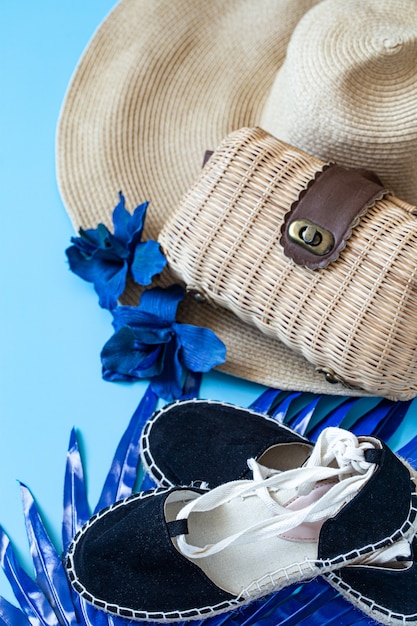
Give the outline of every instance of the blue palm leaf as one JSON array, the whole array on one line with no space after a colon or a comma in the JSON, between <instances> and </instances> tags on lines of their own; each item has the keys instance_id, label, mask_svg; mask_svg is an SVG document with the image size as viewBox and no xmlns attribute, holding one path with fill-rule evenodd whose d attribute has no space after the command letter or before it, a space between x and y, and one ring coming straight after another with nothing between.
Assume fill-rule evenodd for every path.
<instances>
[{"instance_id":1,"label":"blue palm leaf","mask_svg":"<svg viewBox=\"0 0 417 626\"><path fill-rule=\"evenodd\" d=\"M76 596L74 591L75 602L77 606L77 613L79 616L79 623L83 626L109 626L110 622L107 614L97 609L93 606L89 604L82 599ZM126 620L123 625L126 626Z\"/></svg>"},{"instance_id":2,"label":"blue palm leaf","mask_svg":"<svg viewBox=\"0 0 417 626\"><path fill-rule=\"evenodd\" d=\"M343 428L347 430L351 430L351 429L357 421L367 414L372 412L374 410L378 410L380 403L384 401L382 397L358 397L360 398L355 398L356 402L350 411L348 412L340 425Z\"/></svg>"},{"instance_id":3,"label":"blue palm leaf","mask_svg":"<svg viewBox=\"0 0 417 626\"><path fill-rule=\"evenodd\" d=\"M340 408L345 406L349 402L355 403L356 399L354 398L343 396L329 396L324 394L320 396L320 401L308 426L309 430L313 429L316 425L324 420L332 419L332 415Z\"/></svg>"},{"instance_id":4,"label":"blue palm leaf","mask_svg":"<svg viewBox=\"0 0 417 626\"><path fill-rule=\"evenodd\" d=\"M77 623L68 582L65 571L60 558L47 533L38 512L33 498L27 487L21 483L21 490L27 534L29 542L31 555L36 574L36 581L55 613L60 623L64 626L71 626Z\"/></svg>"},{"instance_id":5,"label":"blue palm leaf","mask_svg":"<svg viewBox=\"0 0 417 626\"><path fill-rule=\"evenodd\" d=\"M292 429L300 434L304 434L305 433L312 418L314 414L321 397L317 396L310 402L295 416L287 421L287 423Z\"/></svg>"},{"instance_id":6,"label":"blue palm leaf","mask_svg":"<svg viewBox=\"0 0 417 626\"><path fill-rule=\"evenodd\" d=\"M360 615L360 613L355 608L349 605L346 601L339 597L322 603L322 607L318 611L309 613L302 619L296 622L288 621L288 625L285 621L281 626L295 626L323 626L323 624L337 626L351 626ZM376 624L371 620L368 621L369 626Z\"/></svg>"},{"instance_id":7,"label":"blue palm leaf","mask_svg":"<svg viewBox=\"0 0 417 626\"><path fill-rule=\"evenodd\" d=\"M0 597L0 626L30 626L30 622L22 611L10 603L4 598Z\"/></svg>"},{"instance_id":8,"label":"blue palm leaf","mask_svg":"<svg viewBox=\"0 0 417 626\"><path fill-rule=\"evenodd\" d=\"M350 424L349 429L352 432L357 435L371 434L375 434L380 424L385 421L392 407L392 401L386 400L382 400L377 406L373 408L364 415L358 418L354 423Z\"/></svg>"},{"instance_id":9,"label":"blue palm leaf","mask_svg":"<svg viewBox=\"0 0 417 626\"><path fill-rule=\"evenodd\" d=\"M140 454L139 449L140 434L145 423L150 417L155 410L158 398L149 385L145 393L132 417L128 426L121 439L116 451L114 458L95 511L96 512L108 506L118 500L128 496L131 494L136 481Z\"/></svg>"},{"instance_id":10,"label":"blue palm leaf","mask_svg":"<svg viewBox=\"0 0 417 626\"><path fill-rule=\"evenodd\" d=\"M286 603L280 606L270 617L269 625L278 623L282 626L295 626L304 622L305 619L309 620L314 615L318 615L322 607L334 597L334 591L329 587L325 588L321 585L319 589L314 588L314 592L306 598L303 593L299 594L294 597L289 599ZM321 625L327 622L322 620ZM279 618L279 621L272 621Z\"/></svg>"},{"instance_id":11,"label":"blue palm leaf","mask_svg":"<svg viewBox=\"0 0 417 626\"><path fill-rule=\"evenodd\" d=\"M199 622L200 625L209 626L221 626L226 623L226 620L231 616L226 613L225 613L218 615L211 618L208 618Z\"/></svg>"},{"instance_id":12,"label":"blue palm leaf","mask_svg":"<svg viewBox=\"0 0 417 626\"><path fill-rule=\"evenodd\" d=\"M351 409L356 405L357 399L355 398L341 398L339 402L329 408L327 402L323 402L324 406L318 406L307 425L303 434L309 438L312 443L316 441L320 433L324 428L332 426L338 427Z\"/></svg>"},{"instance_id":13,"label":"blue palm leaf","mask_svg":"<svg viewBox=\"0 0 417 626\"><path fill-rule=\"evenodd\" d=\"M8 537L0 526L0 563L4 571L15 596L22 610L30 620L32 626L60 626L58 621L52 608L42 591L29 575L23 570L19 564Z\"/></svg>"},{"instance_id":14,"label":"blue palm leaf","mask_svg":"<svg viewBox=\"0 0 417 626\"><path fill-rule=\"evenodd\" d=\"M322 430L331 426L340 426L343 421L352 408L356 406L357 400L356 398L348 398L328 412L321 412L317 411L312 417L303 434L310 439L313 443L315 443Z\"/></svg>"},{"instance_id":15,"label":"blue palm leaf","mask_svg":"<svg viewBox=\"0 0 417 626\"><path fill-rule=\"evenodd\" d=\"M317 611L313 611L298 621L288 622L288 626L324 626L322 625L330 626L331 623L334 626L348 626L353 623L356 618L354 615L356 611L353 606L341 598L337 598L334 600L328 600L324 599L322 605ZM370 622L370 624L374 624L374 622Z\"/></svg>"},{"instance_id":16,"label":"blue palm leaf","mask_svg":"<svg viewBox=\"0 0 417 626\"><path fill-rule=\"evenodd\" d=\"M277 398L282 392L279 390L271 388L268 388L256 399L250 404L249 408L254 411L260 413L267 413Z\"/></svg>"},{"instance_id":17,"label":"blue palm leaf","mask_svg":"<svg viewBox=\"0 0 417 626\"><path fill-rule=\"evenodd\" d=\"M346 611L333 618L329 618L326 626L380 626L380 624L369 618L363 616L359 610L351 606L346 603Z\"/></svg>"},{"instance_id":18,"label":"blue palm leaf","mask_svg":"<svg viewBox=\"0 0 417 626\"><path fill-rule=\"evenodd\" d=\"M301 392L293 392L288 394L285 394L282 400L278 397L279 403L275 406L274 406L270 412L271 416L279 422L284 423L286 419L289 410L293 401L297 399L301 394Z\"/></svg>"},{"instance_id":19,"label":"blue palm leaf","mask_svg":"<svg viewBox=\"0 0 417 626\"><path fill-rule=\"evenodd\" d=\"M378 428L375 434L384 441L388 441L393 434L399 429L413 401L400 401L398 402L393 402L391 408L387 417Z\"/></svg>"},{"instance_id":20,"label":"blue palm leaf","mask_svg":"<svg viewBox=\"0 0 417 626\"><path fill-rule=\"evenodd\" d=\"M315 444L319 435L324 428L332 426L344 428L350 430L364 415L368 414L373 415L372 411L377 409L381 401L381 398L365 398L352 397L348 398L344 398L343 402L328 412L320 412L317 410L306 431L305 435ZM385 416L383 415L374 417L370 417L370 422L376 424Z\"/></svg>"},{"instance_id":21,"label":"blue palm leaf","mask_svg":"<svg viewBox=\"0 0 417 626\"><path fill-rule=\"evenodd\" d=\"M90 515L85 486L83 466L79 451L75 429L72 428L67 456L64 484L64 501L62 531L62 539L64 552L66 552L72 539L84 523L89 519Z\"/></svg>"},{"instance_id":22,"label":"blue palm leaf","mask_svg":"<svg viewBox=\"0 0 417 626\"><path fill-rule=\"evenodd\" d=\"M154 480L146 473L144 475L140 485L140 489L141 491L145 491L153 489L157 487L157 486Z\"/></svg>"},{"instance_id":23,"label":"blue palm leaf","mask_svg":"<svg viewBox=\"0 0 417 626\"><path fill-rule=\"evenodd\" d=\"M109 614L107 617L108 617L108 626L127 626L130 624L136 624L136 626L140 626L140 623L131 621L117 616L113 616ZM146 626L152 626L152 623L148 622L144 623L143 621L142 624L146 624ZM98 622L94 622L94 626L99 626ZM176 626L182 626L182 623L177 623ZM155 626L160 626L160 624L156 625L156 623L155 622Z\"/></svg>"},{"instance_id":24,"label":"blue palm leaf","mask_svg":"<svg viewBox=\"0 0 417 626\"><path fill-rule=\"evenodd\" d=\"M293 595L297 593L299 586L292 585L281 590L265 600L257 602L253 605L251 605L242 611L241 616L240 626L249 626L253 624L262 624L266 626L270 624L275 626L276 622L276 613L279 607L290 599Z\"/></svg>"},{"instance_id":25,"label":"blue palm leaf","mask_svg":"<svg viewBox=\"0 0 417 626\"><path fill-rule=\"evenodd\" d=\"M408 443L403 445L397 452L397 454L408 461L413 467L417 467L417 436L414 436Z\"/></svg>"},{"instance_id":26,"label":"blue palm leaf","mask_svg":"<svg viewBox=\"0 0 417 626\"><path fill-rule=\"evenodd\" d=\"M342 597L333 589L334 597L329 599L329 601L322 605L319 610L311 614L307 619L300 621L299 626L322 626L324 623L327 626L351 626L354 624L358 624L370 626L378 626L375 621L365 616L357 609ZM322 585L327 585L324 579L318 579L318 583Z\"/></svg>"},{"instance_id":27,"label":"blue palm leaf","mask_svg":"<svg viewBox=\"0 0 417 626\"><path fill-rule=\"evenodd\" d=\"M235 624L241 626L246 626L249 624L264 624L263 617L267 616L271 610L275 610L278 605L286 601L294 592L297 587L293 585L281 590L265 600L260 600L249 605L238 609L230 613L227 613L212 617L202 622L206 626L232 626Z\"/></svg>"}]
</instances>

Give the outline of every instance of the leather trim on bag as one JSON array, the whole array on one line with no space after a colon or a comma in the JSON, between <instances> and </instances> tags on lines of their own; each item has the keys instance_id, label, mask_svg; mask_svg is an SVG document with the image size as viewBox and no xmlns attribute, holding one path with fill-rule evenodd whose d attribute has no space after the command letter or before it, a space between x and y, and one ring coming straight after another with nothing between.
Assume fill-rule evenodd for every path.
<instances>
[{"instance_id":1,"label":"leather trim on bag","mask_svg":"<svg viewBox=\"0 0 417 626\"><path fill-rule=\"evenodd\" d=\"M377 176L365 170L348 169L334 164L325 166L302 192L285 217L280 242L286 255L299 265L314 269L325 267L331 262L337 259L352 231L358 224L364 213L389 191L382 186Z\"/></svg>"}]
</instances>

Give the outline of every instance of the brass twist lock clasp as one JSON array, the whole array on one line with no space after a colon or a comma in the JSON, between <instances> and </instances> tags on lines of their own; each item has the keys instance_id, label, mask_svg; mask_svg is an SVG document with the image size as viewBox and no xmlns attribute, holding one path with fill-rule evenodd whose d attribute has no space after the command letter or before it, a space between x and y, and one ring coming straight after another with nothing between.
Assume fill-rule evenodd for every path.
<instances>
[{"instance_id":1,"label":"brass twist lock clasp","mask_svg":"<svg viewBox=\"0 0 417 626\"><path fill-rule=\"evenodd\" d=\"M292 221L288 228L288 235L291 240L309 251L315 255L319 256L323 256L329 253L334 247L335 241L332 233L320 226L307 219L303 218Z\"/></svg>"}]
</instances>

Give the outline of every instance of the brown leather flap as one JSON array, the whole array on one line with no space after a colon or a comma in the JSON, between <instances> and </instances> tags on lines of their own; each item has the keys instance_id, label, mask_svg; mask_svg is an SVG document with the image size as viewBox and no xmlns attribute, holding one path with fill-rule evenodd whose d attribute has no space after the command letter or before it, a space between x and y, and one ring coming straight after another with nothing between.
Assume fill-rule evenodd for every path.
<instances>
[{"instance_id":1,"label":"brown leather flap","mask_svg":"<svg viewBox=\"0 0 417 626\"><path fill-rule=\"evenodd\" d=\"M323 268L338 257L352 231L368 208L389 192L382 185L377 176L366 170L350 169L333 164L326 166L305 189L286 215L282 229L281 244L286 255L299 265L305 266L311 269Z\"/></svg>"}]
</instances>

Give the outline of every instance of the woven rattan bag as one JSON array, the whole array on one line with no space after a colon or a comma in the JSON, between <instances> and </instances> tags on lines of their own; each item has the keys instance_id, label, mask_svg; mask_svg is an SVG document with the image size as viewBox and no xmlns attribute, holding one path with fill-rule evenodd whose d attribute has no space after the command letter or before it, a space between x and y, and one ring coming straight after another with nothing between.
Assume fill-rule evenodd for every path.
<instances>
[{"instance_id":1,"label":"woven rattan bag","mask_svg":"<svg viewBox=\"0 0 417 626\"><path fill-rule=\"evenodd\" d=\"M360 388L371 394L405 400L417 396L417 225L416 208L390 194L371 173L361 170L352 170L325 163L277 139L260 129L243 128L230 134L210 157L197 180L161 232L159 240L173 273L201 300L230 309L240 318L300 353L330 380L342 382L349 388Z\"/></svg>"}]
</instances>

